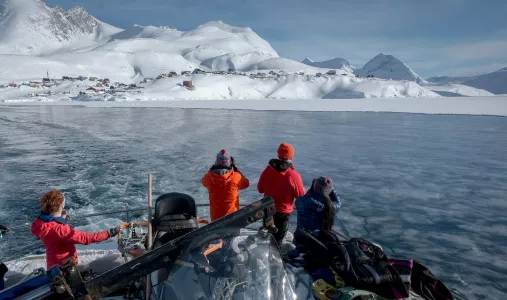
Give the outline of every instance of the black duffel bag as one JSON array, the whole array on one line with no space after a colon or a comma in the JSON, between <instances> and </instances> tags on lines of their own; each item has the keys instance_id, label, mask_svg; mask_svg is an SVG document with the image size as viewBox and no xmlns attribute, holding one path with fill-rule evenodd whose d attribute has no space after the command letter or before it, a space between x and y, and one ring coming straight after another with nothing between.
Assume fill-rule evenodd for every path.
<instances>
[{"instance_id":1,"label":"black duffel bag","mask_svg":"<svg viewBox=\"0 0 507 300\"><path fill-rule=\"evenodd\" d=\"M404 283L396 269L390 265L387 256L381 248L363 238L353 238L342 243L331 231L320 231L317 236L308 231L299 229L295 233L295 237L298 247L306 253L305 259L311 261L313 266L317 260L319 266L325 264L330 267L341 276L347 286L351 286L360 289L370 291L388 299L399 299L408 298L409 293Z\"/></svg>"}]
</instances>

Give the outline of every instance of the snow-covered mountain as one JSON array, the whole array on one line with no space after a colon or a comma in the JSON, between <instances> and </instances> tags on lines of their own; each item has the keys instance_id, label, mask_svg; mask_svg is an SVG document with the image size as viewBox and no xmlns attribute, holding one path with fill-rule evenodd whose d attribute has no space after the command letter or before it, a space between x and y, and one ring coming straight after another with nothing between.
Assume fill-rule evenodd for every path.
<instances>
[{"instance_id":1,"label":"snow-covered mountain","mask_svg":"<svg viewBox=\"0 0 507 300\"><path fill-rule=\"evenodd\" d=\"M75 7L68 11L60 7L50 8L40 0L5 0L0 9L0 54L38 55L51 53L57 50L90 47L107 41L111 35L122 30L99 21L87 13L83 8Z\"/></svg>"},{"instance_id":2,"label":"snow-covered mountain","mask_svg":"<svg viewBox=\"0 0 507 300\"><path fill-rule=\"evenodd\" d=\"M335 58L328 60L324 61L316 62L307 57L301 62L304 64L311 66L320 68L335 69L341 69L351 73L354 71L354 67L352 66L348 60L341 58Z\"/></svg>"},{"instance_id":3,"label":"snow-covered mountain","mask_svg":"<svg viewBox=\"0 0 507 300\"><path fill-rule=\"evenodd\" d=\"M465 96L469 97L486 96L493 96L495 95L485 90L472 87L461 84L456 84L448 83L450 84L428 85L430 84L424 85L424 87L442 96L449 97L460 97Z\"/></svg>"},{"instance_id":4,"label":"snow-covered mountain","mask_svg":"<svg viewBox=\"0 0 507 300\"><path fill-rule=\"evenodd\" d=\"M425 80L418 75L409 67L399 59L391 55L385 55L381 53L366 63L364 67L356 70L356 74L365 77L371 75L377 78L389 79L398 80L405 80L414 81L418 83L425 83Z\"/></svg>"},{"instance_id":5,"label":"snow-covered mountain","mask_svg":"<svg viewBox=\"0 0 507 300\"><path fill-rule=\"evenodd\" d=\"M353 69L346 60L336 58L325 62L300 62L280 57L270 44L251 29L231 26L220 21L209 22L189 31L180 31L173 27L166 26L160 27L135 25L125 30L119 29L101 22L91 16L83 8L76 8L66 11L61 8L50 8L40 0L6 0L0 13L0 100L7 100L27 98L29 94L57 93L50 99L84 99L88 96L73 97L98 82L89 80L79 81L64 81L50 87L44 87L37 83L49 72L51 78L74 77L87 77L108 78L113 82L138 84L146 78L155 78L173 71L179 73L199 68L207 72L232 70L251 73L246 76L237 74L221 75L211 74L165 78L143 83L144 89L135 94L135 99L245 99L274 98L283 99L364 97L439 97L436 93L413 82L358 78L353 75ZM330 69L342 70L335 75L316 76L316 73L325 73ZM192 79L195 91L182 86L182 81Z\"/></svg>"},{"instance_id":6,"label":"snow-covered mountain","mask_svg":"<svg viewBox=\"0 0 507 300\"><path fill-rule=\"evenodd\" d=\"M495 94L507 94L507 67L497 71L476 77L466 81L462 84L469 86L485 90Z\"/></svg>"},{"instance_id":7,"label":"snow-covered mountain","mask_svg":"<svg viewBox=\"0 0 507 300\"><path fill-rule=\"evenodd\" d=\"M442 84L460 84L464 82L474 78L475 77L460 77L440 76L433 76L426 79L429 83Z\"/></svg>"},{"instance_id":8,"label":"snow-covered mountain","mask_svg":"<svg viewBox=\"0 0 507 300\"><path fill-rule=\"evenodd\" d=\"M94 51L103 51L117 53L128 53L142 74L147 77L154 77L162 72L192 70L198 67L208 70L217 71L226 71L230 69L241 71L252 69L254 65L267 59L280 58L270 44L259 36L251 28L242 28L231 26L220 21L213 21L202 25L193 30L185 32L166 27L142 26L137 25L113 36L109 42L94 49Z\"/></svg>"}]
</instances>

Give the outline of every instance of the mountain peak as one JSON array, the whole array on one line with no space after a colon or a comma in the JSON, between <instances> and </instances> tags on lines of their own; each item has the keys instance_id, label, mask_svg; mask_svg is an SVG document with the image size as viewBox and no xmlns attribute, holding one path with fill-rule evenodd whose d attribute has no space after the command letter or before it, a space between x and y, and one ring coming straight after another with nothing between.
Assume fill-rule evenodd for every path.
<instances>
[{"instance_id":1,"label":"mountain peak","mask_svg":"<svg viewBox=\"0 0 507 300\"><path fill-rule=\"evenodd\" d=\"M386 55L382 53L380 53L366 63L364 67L358 70L357 69L357 74L365 77L371 75L377 78L389 79L398 80L405 80L414 81L420 83L426 82L401 60L390 54Z\"/></svg>"},{"instance_id":2,"label":"mountain peak","mask_svg":"<svg viewBox=\"0 0 507 300\"><path fill-rule=\"evenodd\" d=\"M313 64L313 60L312 60L308 57L307 57L301 62L304 64L311 65Z\"/></svg>"},{"instance_id":3,"label":"mountain peak","mask_svg":"<svg viewBox=\"0 0 507 300\"><path fill-rule=\"evenodd\" d=\"M22 14L24 13L29 14L36 13L42 10L49 9L43 1L39 0L5 0L3 4L0 7L0 16L6 13L17 14Z\"/></svg>"},{"instance_id":4,"label":"mountain peak","mask_svg":"<svg viewBox=\"0 0 507 300\"><path fill-rule=\"evenodd\" d=\"M475 77L471 79L464 82L463 84L469 86L481 89L483 89L495 94L507 94L507 67L490 73Z\"/></svg>"},{"instance_id":5,"label":"mountain peak","mask_svg":"<svg viewBox=\"0 0 507 300\"><path fill-rule=\"evenodd\" d=\"M392 55L388 54L386 55L382 53L377 54L374 58L370 60L370 62L375 61L379 61L381 60L387 62L387 61L394 62L399 63L397 62L404 64L402 61Z\"/></svg>"},{"instance_id":6,"label":"mountain peak","mask_svg":"<svg viewBox=\"0 0 507 300\"><path fill-rule=\"evenodd\" d=\"M433 76L426 79L426 80L431 83L442 84L460 84L464 82L465 81L472 79L474 77L459 77L441 76Z\"/></svg>"},{"instance_id":7,"label":"mountain peak","mask_svg":"<svg viewBox=\"0 0 507 300\"><path fill-rule=\"evenodd\" d=\"M44 5L45 7L45 3L43 1L39 0L5 0L3 4L4 7L7 8L25 7L28 5Z\"/></svg>"},{"instance_id":8,"label":"mountain peak","mask_svg":"<svg viewBox=\"0 0 507 300\"><path fill-rule=\"evenodd\" d=\"M336 57L328 60L316 62L307 57L301 62L304 64L311 66L320 68L335 69L341 69L345 71L352 72L354 68L351 65L346 59Z\"/></svg>"},{"instance_id":9,"label":"mountain peak","mask_svg":"<svg viewBox=\"0 0 507 300\"><path fill-rule=\"evenodd\" d=\"M102 38L105 36L101 31L101 27L107 27L107 25L100 22L89 14L86 10L80 7L74 7L67 11L61 7L50 8L42 0L5 0L0 12L0 53L11 54L44 54L74 44L82 44L88 41L93 43L98 37Z\"/></svg>"}]
</instances>

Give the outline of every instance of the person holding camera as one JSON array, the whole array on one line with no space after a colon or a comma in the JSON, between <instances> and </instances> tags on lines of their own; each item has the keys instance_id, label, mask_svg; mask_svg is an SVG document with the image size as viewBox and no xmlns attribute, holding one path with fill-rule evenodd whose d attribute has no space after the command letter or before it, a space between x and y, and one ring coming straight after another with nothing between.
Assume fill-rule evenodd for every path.
<instances>
[{"instance_id":1,"label":"person holding camera","mask_svg":"<svg viewBox=\"0 0 507 300\"><path fill-rule=\"evenodd\" d=\"M214 165L209 170L203 177L201 181L203 186L207 188L209 193L210 209L210 213L211 221L218 219L236 211L239 209L239 191L249 187L249 181L239 170L235 164L234 158L230 156L226 149L222 149L217 155Z\"/></svg>"}]
</instances>

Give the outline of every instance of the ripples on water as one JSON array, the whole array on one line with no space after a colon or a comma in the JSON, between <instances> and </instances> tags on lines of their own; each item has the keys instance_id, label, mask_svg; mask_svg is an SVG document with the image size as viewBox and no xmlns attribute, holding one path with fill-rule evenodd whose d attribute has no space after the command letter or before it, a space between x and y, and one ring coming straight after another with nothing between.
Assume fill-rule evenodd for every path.
<instances>
[{"instance_id":1,"label":"ripples on water","mask_svg":"<svg viewBox=\"0 0 507 300\"><path fill-rule=\"evenodd\" d=\"M232 153L243 172L251 181L251 188L241 193L241 201L249 202L259 198L255 188L259 175L269 159L275 156L277 145L282 141L291 142L296 148L295 164L308 188L312 178L321 175L330 175L344 201L340 217L353 235L362 235L384 245L387 251L400 257L414 257L424 262L450 286L472 299L507 299L507 220L505 212L507 208L507 118L471 116L440 116L409 114L329 112L325 113L166 109L162 108L96 108L53 106L0 106L0 222L10 225L33 221L38 212L38 197L51 187L65 191L71 215L140 206L146 203L146 173L154 173L154 194L172 191L189 193L202 203L208 202L206 192L199 180L213 162L215 154L224 146ZM10 235L0 242L0 256L4 261L29 252L21 248L35 241L27 230ZM72 220L80 228L92 231L118 224L118 217Z\"/></svg>"}]
</instances>

